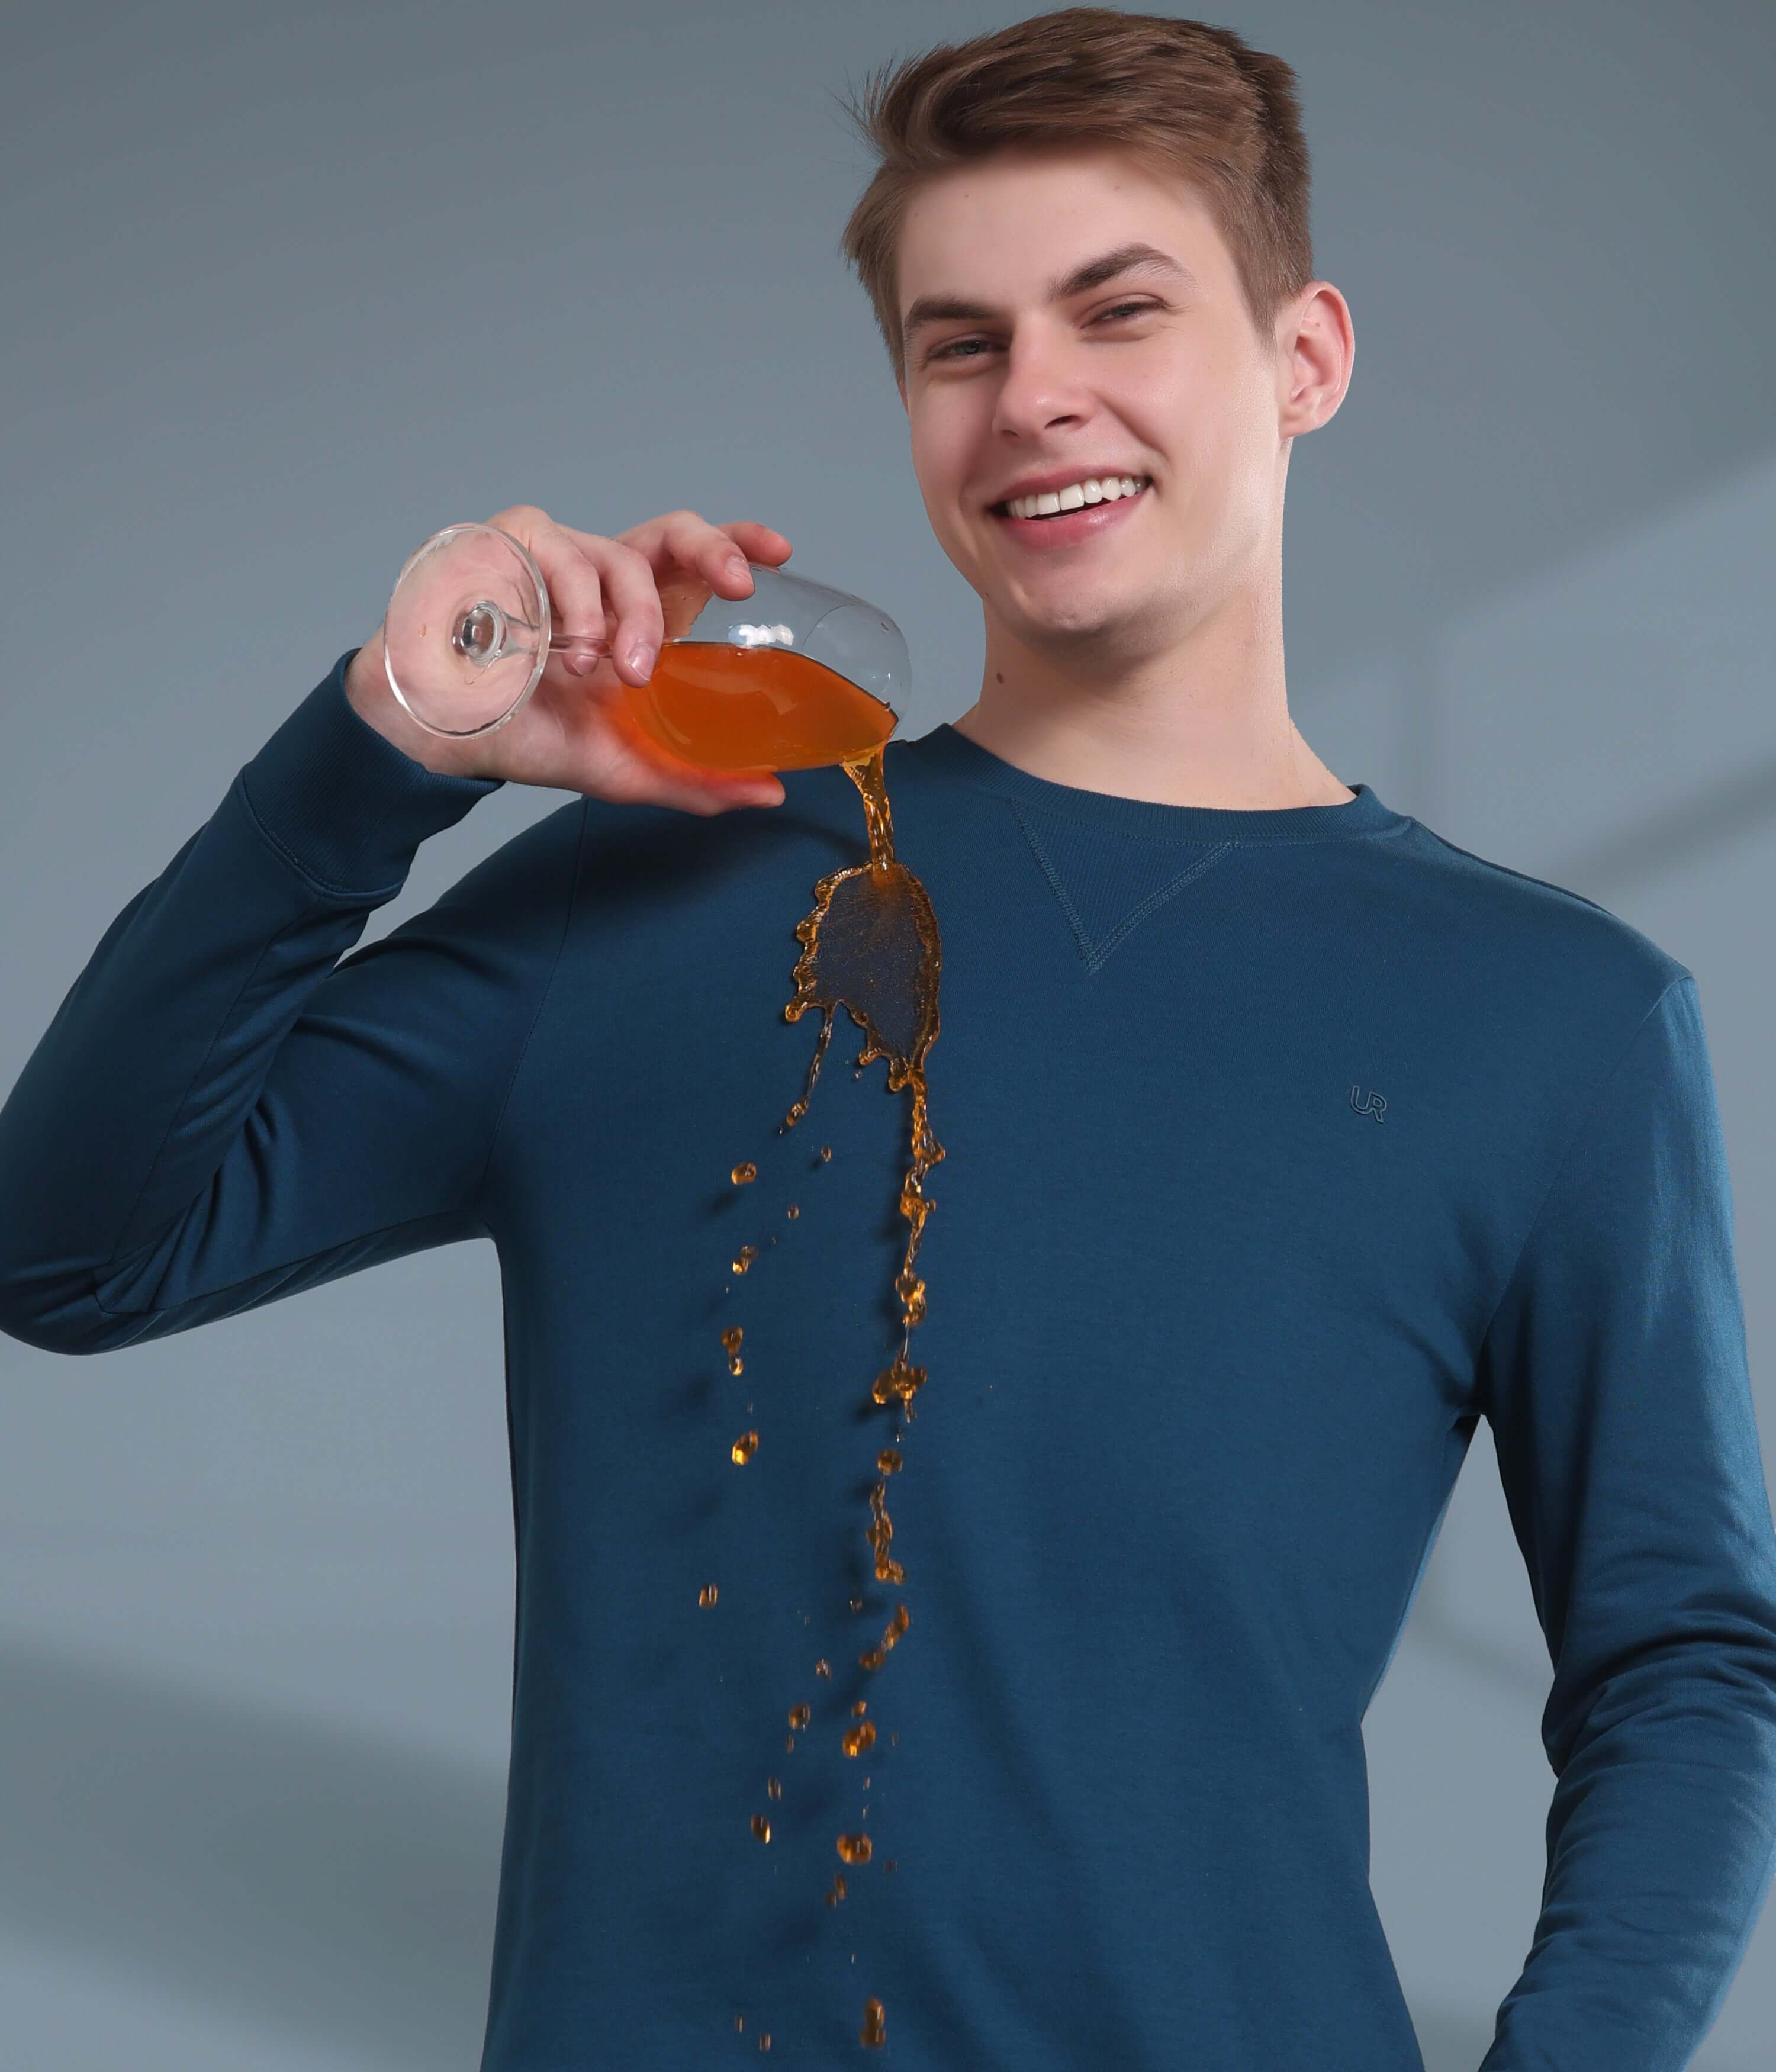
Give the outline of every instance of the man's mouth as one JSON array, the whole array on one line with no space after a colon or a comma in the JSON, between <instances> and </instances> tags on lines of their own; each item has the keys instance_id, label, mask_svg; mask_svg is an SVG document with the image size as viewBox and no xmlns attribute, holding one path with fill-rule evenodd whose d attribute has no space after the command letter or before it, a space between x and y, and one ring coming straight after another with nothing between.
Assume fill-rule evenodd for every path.
<instances>
[{"instance_id":1,"label":"man's mouth","mask_svg":"<svg viewBox=\"0 0 1776 2072\"><path fill-rule=\"evenodd\" d=\"M1151 479L1143 475L1112 475L1082 479L1058 489L1009 498L989 508L994 516L1025 520L1052 518L1099 504L1116 502L1137 495L1149 486Z\"/></svg>"}]
</instances>

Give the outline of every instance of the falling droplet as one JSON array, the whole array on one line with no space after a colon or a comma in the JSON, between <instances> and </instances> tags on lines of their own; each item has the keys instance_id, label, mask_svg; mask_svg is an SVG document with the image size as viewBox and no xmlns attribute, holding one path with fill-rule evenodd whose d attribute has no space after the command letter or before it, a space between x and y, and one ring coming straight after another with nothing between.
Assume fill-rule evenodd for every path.
<instances>
[{"instance_id":1,"label":"falling droplet","mask_svg":"<svg viewBox=\"0 0 1776 2072\"><path fill-rule=\"evenodd\" d=\"M860 1697L853 1705L851 1708L852 1716L856 1718L861 1718L867 1711L867 1700Z\"/></svg>"},{"instance_id":2,"label":"falling droplet","mask_svg":"<svg viewBox=\"0 0 1776 2072\"><path fill-rule=\"evenodd\" d=\"M867 1863L870 1859L873 1846L870 1838L865 1834L842 1834L837 1837L836 1845L839 1856L846 1864L855 1864Z\"/></svg>"},{"instance_id":3,"label":"falling droplet","mask_svg":"<svg viewBox=\"0 0 1776 2072\"><path fill-rule=\"evenodd\" d=\"M769 2052L771 2047L771 2037L769 2032L761 2033L758 2041L758 2049L763 2052Z\"/></svg>"},{"instance_id":4,"label":"falling droplet","mask_svg":"<svg viewBox=\"0 0 1776 2072\"><path fill-rule=\"evenodd\" d=\"M864 1608L864 1601L861 1598L854 1598L849 1601L849 1608L853 1614L861 1614Z\"/></svg>"},{"instance_id":5,"label":"falling droplet","mask_svg":"<svg viewBox=\"0 0 1776 2072\"><path fill-rule=\"evenodd\" d=\"M799 1206L791 1202L786 1209L786 1216L787 1219L794 1220L799 1218Z\"/></svg>"},{"instance_id":6,"label":"falling droplet","mask_svg":"<svg viewBox=\"0 0 1776 2072\"><path fill-rule=\"evenodd\" d=\"M860 2031L860 2041L865 2047L882 2047L886 2043L886 2021L884 2004L879 1999L870 1997L865 2003L862 2027Z\"/></svg>"},{"instance_id":7,"label":"falling droplet","mask_svg":"<svg viewBox=\"0 0 1776 2072\"><path fill-rule=\"evenodd\" d=\"M743 2032L744 2027L744 2015L738 2012L734 2016L734 2025L737 2032Z\"/></svg>"},{"instance_id":8,"label":"falling droplet","mask_svg":"<svg viewBox=\"0 0 1776 2072\"><path fill-rule=\"evenodd\" d=\"M902 1457L898 1449L893 1447L886 1447L879 1452L876 1461L879 1472L885 1476L890 1476L901 1471L903 1464Z\"/></svg>"},{"instance_id":9,"label":"falling droplet","mask_svg":"<svg viewBox=\"0 0 1776 2072\"><path fill-rule=\"evenodd\" d=\"M866 1651L859 1656L859 1666L868 1671L878 1670L882 1666L886 1658L886 1651L880 1646Z\"/></svg>"},{"instance_id":10,"label":"falling droplet","mask_svg":"<svg viewBox=\"0 0 1776 2072\"><path fill-rule=\"evenodd\" d=\"M832 1154L831 1147L828 1145L821 1147L820 1153L820 1159L824 1162L830 1161Z\"/></svg>"},{"instance_id":11,"label":"falling droplet","mask_svg":"<svg viewBox=\"0 0 1776 2072\"><path fill-rule=\"evenodd\" d=\"M829 1679L831 1675L830 1663L823 1657L816 1663L815 1673L818 1678Z\"/></svg>"},{"instance_id":12,"label":"falling droplet","mask_svg":"<svg viewBox=\"0 0 1776 2072\"><path fill-rule=\"evenodd\" d=\"M811 1720L811 1708L804 1702L791 1707L788 1715L788 1724L792 1731L802 1731L808 1726Z\"/></svg>"},{"instance_id":13,"label":"falling droplet","mask_svg":"<svg viewBox=\"0 0 1776 2072\"><path fill-rule=\"evenodd\" d=\"M730 1449L731 1457L735 1465L744 1466L752 1458L758 1446L758 1435L756 1430L750 1430L739 1436L734 1442Z\"/></svg>"},{"instance_id":14,"label":"falling droplet","mask_svg":"<svg viewBox=\"0 0 1776 2072\"><path fill-rule=\"evenodd\" d=\"M794 1753L796 1745L794 1736L792 1734L786 1737L786 1753Z\"/></svg>"},{"instance_id":15,"label":"falling droplet","mask_svg":"<svg viewBox=\"0 0 1776 2072\"><path fill-rule=\"evenodd\" d=\"M721 1341L728 1355L730 1371L737 1376L742 1371L742 1363L738 1350L743 1338L743 1327L732 1326L721 1334Z\"/></svg>"},{"instance_id":16,"label":"falling droplet","mask_svg":"<svg viewBox=\"0 0 1776 2072\"><path fill-rule=\"evenodd\" d=\"M873 1722L865 1720L845 1731L842 1742L845 1754L849 1758L857 1758L873 1746L876 1739L876 1729Z\"/></svg>"},{"instance_id":17,"label":"falling droplet","mask_svg":"<svg viewBox=\"0 0 1776 2072\"><path fill-rule=\"evenodd\" d=\"M703 1586L699 1592L698 1601L700 1606L706 1609L713 1606L717 1601L717 1586L713 1583L709 1583Z\"/></svg>"},{"instance_id":18,"label":"falling droplet","mask_svg":"<svg viewBox=\"0 0 1776 2072\"><path fill-rule=\"evenodd\" d=\"M774 1777L767 1779L767 1794L772 1800L780 1800L782 1794L782 1785L780 1780Z\"/></svg>"},{"instance_id":19,"label":"falling droplet","mask_svg":"<svg viewBox=\"0 0 1776 2072\"><path fill-rule=\"evenodd\" d=\"M732 1271L736 1276L744 1275L758 1256L757 1248L750 1244L743 1245L732 1263Z\"/></svg>"},{"instance_id":20,"label":"falling droplet","mask_svg":"<svg viewBox=\"0 0 1776 2072\"><path fill-rule=\"evenodd\" d=\"M845 1880L841 1873L835 1873L832 1887L826 1896L826 1905L830 1908L835 1907L845 1899L847 1889Z\"/></svg>"},{"instance_id":21,"label":"falling droplet","mask_svg":"<svg viewBox=\"0 0 1776 2072\"><path fill-rule=\"evenodd\" d=\"M771 1839L771 1831L769 1819L761 1813L752 1815L750 1824L753 1834L761 1843L768 1844Z\"/></svg>"},{"instance_id":22,"label":"falling droplet","mask_svg":"<svg viewBox=\"0 0 1776 2072\"><path fill-rule=\"evenodd\" d=\"M738 1186L750 1183L756 1178L756 1166L750 1161L744 1161L735 1166L731 1170L730 1178L733 1183Z\"/></svg>"}]
</instances>

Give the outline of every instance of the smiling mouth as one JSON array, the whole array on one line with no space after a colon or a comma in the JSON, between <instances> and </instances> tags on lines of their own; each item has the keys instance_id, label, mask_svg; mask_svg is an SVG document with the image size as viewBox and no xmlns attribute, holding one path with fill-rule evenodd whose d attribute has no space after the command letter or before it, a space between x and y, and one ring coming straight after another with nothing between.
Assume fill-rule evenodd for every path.
<instances>
[{"instance_id":1,"label":"smiling mouth","mask_svg":"<svg viewBox=\"0 0 1776 2072\"><path fill-rule=\"evenodd\" d=\"M1009 498L988 508L993 516L1023 520L1052 518L1102 503L1120 501L1142 492L1150 485L1151 479L1142 475L1084 478L1061 489Z\"/></svg>"}]
</instances>

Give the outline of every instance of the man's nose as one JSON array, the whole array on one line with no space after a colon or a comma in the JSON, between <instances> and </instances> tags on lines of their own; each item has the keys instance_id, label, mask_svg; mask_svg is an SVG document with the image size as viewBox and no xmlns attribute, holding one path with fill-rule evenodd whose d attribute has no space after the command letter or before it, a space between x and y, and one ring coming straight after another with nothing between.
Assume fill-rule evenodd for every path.
<instances>
[{"instance_id":1,"label":"man's nose","mask_svg":"<svg viewBox=\"0 0 1776 2072\"><path fill-rule=\"evenodd\" d=\"M1034 438L1052 428L1083 422L1092 409L1076 344L1041 328L1015 332L1007 347L1004 373L997 398L993 430L1007 438Z\"/></svg>"}]
</instances>

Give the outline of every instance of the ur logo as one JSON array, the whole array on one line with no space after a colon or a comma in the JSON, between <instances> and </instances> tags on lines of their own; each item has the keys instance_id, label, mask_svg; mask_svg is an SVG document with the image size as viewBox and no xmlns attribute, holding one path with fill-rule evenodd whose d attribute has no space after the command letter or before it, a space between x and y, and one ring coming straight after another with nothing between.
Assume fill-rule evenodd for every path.
<instances>
[{"instance_id":1,"label":"ur logo","mask_svg":"<svg viewBox=\"0 0 1776 2072\"><path fill-rule=\"evenodd\" d=\"M1384 1097L1371 1089L1366 1095L1359 1086L1353 1084L1350 1089L1350 1104L1354 1111L1360 1115L1370 1115L1379 1124L1383 1120L1388 1104Z\"/></svg>"}]
</instances>

